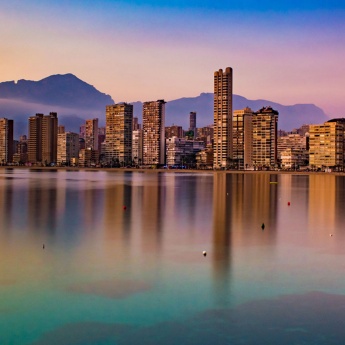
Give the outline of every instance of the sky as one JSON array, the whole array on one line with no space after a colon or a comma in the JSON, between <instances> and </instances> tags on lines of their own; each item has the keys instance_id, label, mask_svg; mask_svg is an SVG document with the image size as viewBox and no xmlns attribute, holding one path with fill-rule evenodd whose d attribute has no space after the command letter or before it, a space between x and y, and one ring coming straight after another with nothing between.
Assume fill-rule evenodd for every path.
<instances>
[{"instance_id":1,"label":"sky","mask_svg":"<svg viewBox=\"0 0 345 345\"><path fill-rule=\"evenodd\" d=\"M110 94L115 101L146 101L160 99L171 100L182 97L194 97L203 92L213 92L213 75L216 70L230 66L234 72L233 92L250 99L266 99L288 105L303 103L313 103L322 108L329 117L343 117L345 105L345 1L325 0L288 1L254 0L237 1L193 0L148 1L78 0L16 0L6 1L0 0L0 81L24 79L39 80L53 74L71 73L105 93Z\"/></svg>"}]
</instances>

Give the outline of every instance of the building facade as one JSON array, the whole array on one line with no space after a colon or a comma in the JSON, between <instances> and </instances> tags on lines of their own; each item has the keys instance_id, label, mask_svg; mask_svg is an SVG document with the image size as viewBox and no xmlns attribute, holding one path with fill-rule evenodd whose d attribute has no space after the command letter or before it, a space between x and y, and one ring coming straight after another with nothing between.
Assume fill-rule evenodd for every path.
<instances>
[{"instance_id":1,"label":"building facade","mask_svg":"<svg viewBox=\"0 0 345 345\"><path fill-rule=\"evenodd\" d=\"M0 164L12 163L13 159L13 150L14 146L13 137L13 120L10 120L6 118L1 118L0 121Z\"/></svg>"},{"instance_id":2,"label":"building facade","mask_svg":"<svg viewBox=\"0 0 345 345\"><path fill-rule=\"evenodd\" d=\"M165 164L165 106L166 102L163 100L154 101L146 102L143 105L143 165Z\"/></svg>"},{"instance_id":3,"label":"building facade","mask_svg":"<svg viewBox=\"0 0 345 345\"><path fill-rule=\"evenodd\" d=\"M189 131L192 131L194 135L193 134L193 138L196 138L197 134L196 117L196 112L192 111L194 112L190 112L189 117Z\"/></svg>"},{"instance_id":4,"label":"building facade","mask_svg":"<svg viewBox=\"0 0 345 345\"><path fill-rule=\"evenodd\" d=\"M196 163L196 154L205 148L203 141L186 140L185 138L171 137L173 138L166 139L166 164L169 166L175 166L188 165Z\"/></svg>"},{"instance_id":5,"label":"building facade","mask_svg":"<svg viewBox=\"0 0 345 345\"><path fill-rule=\"evenodd\" d=\"M232 163L235 164L238 169L246 169L251 168L252 164L252 139L253 135L252 128L252 121L253 111L247 107L241 110L235 110L233 114L233 152Z\"/></svg>"},{"instance_id":6,"label":"building facade","mask_svg":"<svg viewBox=\"0 0 345 345\"><path fill-rule=\"evenodd\" d=\"M85 147L86 149L90 148L93 150L98 150L99 148L98 138L99 132L98 122L98 118L96 118L92 119L86 120L85 125Z\"/></svg>"},{"instance_id":7,"label":"building facade","mask_svg":"<svg viewBox=\"0 0 345 345\"><path fill-rule=\"evenodd\" d=\"M214 159L213 164L214 168L226 168L228 161L232 156L232 98L233 76L232 68L227 67L223 73L222 69L214 73L214 142L213 146L214 152Z\"/></svg>"},{"instance_id":8,"label":"building facade","mask_svg":"<svg viewBox=\"0 0 345 345\"><path fill-rule=\"evenodd\" d=\"M278 117L279 113L275 110L270 107L263 107L258 111L253 113L252 120L253 138L252 147L253 151L252 154L252 158L253 164L255 168L271 168L275 167L278 163L277 148L277 135Z\"/></svg>"},{"instance_id":9,"label":"building facade","mask_svg":"<svg viewBox=\"0 0 345 345\"><path fill-rule=\"evenodd\" d=\"M131 164L132 158L132 139L133 117L133 105L125 103L120 103L118 104L106 106L106 127L105 150L106 148L105 158L107 163L111 163L116 162L122 165Z\"/></svg>"},{"instance_id":10,"label":"building facade","mask_svg":"<svg viewBox=\"0 0 345 345\"><path fill-rule=\"evenodd\" d=\"M57 113L52 112L48 115L38 114L29 118L29 126L28 130L29 134L28 145L28 161L32 163L42 163L48 165L52 163L56 163L57 159L57 140L58 122Z\"/></svg>"},{"instance_id":11,"label":"building facade","mask_svg":"<svg viewBox=\"0 0 345 345\"><path fill-rule=\"evenodd\" d=\"M309 165L316 168L329 167L344 167L344 139L345 119L333 119L321 125L310 125L309 132Z\"/></svg>"},{"instance_id":12,"label":"building facade","mask_svg":"<svg viewBox=\"0 0 345 345\"><path fill-rule=\"evenodd\" d=\"M58 122L57 113L51 112L49 115L43 116L42 121L42 161L45 165L55 163L57 162L57 142L58 126Z\"/></svg>"},{"instance_id":13,"label":"building facade","mask_svg":"<svg viewBox=\"0 0 345 345\"><path fill-rule=\"evenodd\" d=\"M138 130L133 130L132 137L132 161L133 161L135 165L141 165L142 163L142 130L140 129L136 129Z\"/></svg>"},{"instance_id":14,"label":"building facade","mask_svg":"<svg viewBox=\"0 0 345 345\"><path fill-rule=\"evenodd\" d=\"M58 134L57 155L57 163L60 165L71 165L78 160L79 156L79 133L66 132L64 133Z\"/></svg>"},{"instance_id":15,"label":"building facade","mask_svg":"<svg viewBox=\"0 0 345 345\"><path fill-rule=\"evenodd\" d=\"M183 138L184 136L184 132L182 128L182 126L173 125L171 126L165 127L165 139L171 138L175 136L179 138Z\"/></svg>"}]
</instances>

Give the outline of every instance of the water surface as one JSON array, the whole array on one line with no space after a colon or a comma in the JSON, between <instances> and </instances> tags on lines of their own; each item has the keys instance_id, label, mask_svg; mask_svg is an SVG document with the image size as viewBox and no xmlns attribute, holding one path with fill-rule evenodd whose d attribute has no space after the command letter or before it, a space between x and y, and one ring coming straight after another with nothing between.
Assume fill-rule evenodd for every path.
<instances>
[{"instance_id":1,"label":"water surface","mask_svg":"<svg viewBox=\"0 0 345 345\"><path fill-rule=\"evenodd\" d=\"M200 174L140 172L44 171L9 169L0 172L0 344L343 344L345 337L345 215L345 177L331 175L292 175L204 173Z\"/></svg>"}]
</instances>

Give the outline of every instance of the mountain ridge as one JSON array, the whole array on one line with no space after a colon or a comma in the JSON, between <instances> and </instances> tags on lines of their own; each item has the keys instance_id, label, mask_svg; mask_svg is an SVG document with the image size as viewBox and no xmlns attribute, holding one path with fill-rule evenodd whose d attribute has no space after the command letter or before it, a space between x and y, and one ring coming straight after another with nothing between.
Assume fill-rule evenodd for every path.
<instances>
[{"instance_id":1,"label":"mountain ridge","mask_svg":"<svg viewBox=\"0 0 345 345\"><path fill-rule=\"evenodd\" d=\"M7 117L15 120L15 137L27 132L28 117L40 113L48 113L55 110L58 114L59 123L65 125L67 130L78 132L80 126L87 119L98 117L101 126L105 124L105 106L116 103L110 95L100 92L92 85L85 82L71 73L57 74L46 77L38 81L22 80L0 82L0 117ZM251 100L239 95L233 95L233 110L242 109L247 106L256 111L264 106L270 106L279 111L278 125L280 129L289 130L299 127L306 123L323 123L329 119L322 109L313 104L304 104L284 105L265 99ZM199 96L178 98L167 102L166 107L166 127L175 124L180 125L186 130L189 126L189 111L197 111L197 126L202 127L213 123L213 93L202 92ZM132 102L134 108L134 115L142 119L142 101Z\"/></svg>"}]
</instances>

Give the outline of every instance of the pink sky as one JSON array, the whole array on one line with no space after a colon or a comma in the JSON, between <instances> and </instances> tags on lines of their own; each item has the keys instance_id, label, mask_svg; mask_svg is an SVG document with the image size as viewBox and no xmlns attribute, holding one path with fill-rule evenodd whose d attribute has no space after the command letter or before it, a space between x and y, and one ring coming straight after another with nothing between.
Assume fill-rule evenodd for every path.
<instances>
[{"instance_id":1,"label":"pink sky","mask_svg":"<svg viewBox=\"0 0 345 345\"><path fill-rule=\"evenodd\" d=\"M244 11L240 9L223 11L217 9L146 6L132 1L131 5L114 1L100 1L90 6L74 0L73 5L64 1L48 5L38 1L20 2L16 0L3 6L0 16L1 41L0 46L1 61L0 66L1 81L23 79L38 80L53 74L72 73L101 91L110 94L115 101L129 101L158 99L162 98L169 100L181 97L195 96L202 92L213 92L213 71L230 66L234 68L234 93L253 99L263 98L284 104L313 103L323 108L330 117L343 116L345 80L345 69L343 60L345 55L343 11L326 10L282 11Z\"/></svg>"}]
</instances>

